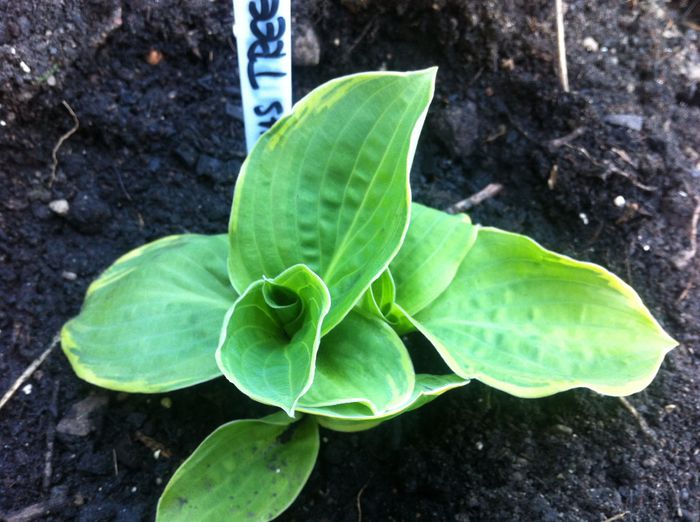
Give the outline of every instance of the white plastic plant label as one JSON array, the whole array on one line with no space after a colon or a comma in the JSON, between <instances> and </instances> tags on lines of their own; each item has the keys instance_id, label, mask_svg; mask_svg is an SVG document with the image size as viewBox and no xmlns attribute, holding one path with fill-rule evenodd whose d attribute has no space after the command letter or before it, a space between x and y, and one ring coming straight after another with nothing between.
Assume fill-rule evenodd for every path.
<instances>
[{"instance_id":1,"label":"white plastic plant label","mask_svg":"<svg viewBox=\"0 0 700 522\"><path fill-rule=\"evenodd\" d=\"M236 38L243 110L244 116L247 150L250 151L260 136L267 130L284 114L290 111L292 106L291 88L291 0L233 0L234 12L234 34Z\"/></svg>"}]
</instances>

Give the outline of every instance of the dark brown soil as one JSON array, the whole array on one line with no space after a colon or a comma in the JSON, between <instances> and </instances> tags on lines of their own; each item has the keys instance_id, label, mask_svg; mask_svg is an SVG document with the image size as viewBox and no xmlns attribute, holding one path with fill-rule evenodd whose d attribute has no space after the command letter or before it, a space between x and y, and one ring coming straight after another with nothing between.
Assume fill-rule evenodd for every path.
<instances>
[{"instance_id":1,"label":"dark brown soil","mask_svg":"<svg viewBox=\"0 0 700 522\"><path fill-rule=\"evenodd\" d=\"M411 69L440 65L437 92L412 172L415 199L443 208L496 181L504 191L472 210L473 220L529 234L552 249L608 266L633 285L681 346L670 354L649 389L629 399L654 432L648 435L620 401L579 389L542 400L520 400L474 383L404 417L359 434L324 433L319 460L308 485L283 520L367 521L402 520L516 520L647 521L700 519L700 334L699 257L678 268L679 255L695 246L690 224L700 196L700 65L696 14L683 3L677 11L660 2L569 2L566 18L571 93L563 94L556 79L553 2L452 0L401 2L343 0L340 5L321 0L295 4L297 20L315 28L322 49L319 66L295 68L295 97L299 97L321 82L341 74L378 68ZM86 285L120 254L151 239L178 232L225 231L234 181L245 151L228 2L124 1L0 2L0 391L4 392L49 343L62 324L78 312ZM261 416L266 411L220 380L167 395L173 407L163 407L163 396L126 395L100 390L77 379L57 348L0 413L0 514L11 515L39 502L36 520L152 520L159 493L176 467L213 428L230 419ZM55 427L73 405L93 392L108 399L91 418L89 436L62 435ZM80 129L63 143L52 183L52 148L74 123L62 100L76 112ZM605 122L610 113L642 116L641 131ZM48 205L59 198L70 202L67 216L56 215ZM151 49L163 54L157 66L146 61ZM593 37L599 49L587 52L582 41ZM553 142L581 128L572 140Z\"/></svg>"}]
</instances>

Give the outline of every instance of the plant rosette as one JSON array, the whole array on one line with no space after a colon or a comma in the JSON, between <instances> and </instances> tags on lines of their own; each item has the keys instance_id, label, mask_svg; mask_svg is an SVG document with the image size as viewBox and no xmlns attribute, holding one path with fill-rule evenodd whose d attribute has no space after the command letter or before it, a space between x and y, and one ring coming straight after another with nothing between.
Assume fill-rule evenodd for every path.
<instances>
[{"instance_id":1,"label":"plant rosette","mask_svg":"<svg viewBox=\"0 0 700 522\"><path fill-rule=\"evenodd\" d=\"M235 420L216 429L175 472L159 500L156 520L271 520L287 508L298 495L316 462L320 427L342 431L365 430L476 379L518 397L536 398L582 386L615 397L639 392L651 382L667 352L677 344L660 326L631 287L604 268L551 252L527 237L473 224L466 215L452 215L411 202L409 173L417 142L434 91L435 68L411 73L365 73L338 78L315 89L261 137L242 166L235 188L228 235L173 235L145 245L120 258L89 286L82 311L62 329L62 347L78 376L99 386L128 392L159 393L191 386L223 375L249 398L282 410L260 420ZM445 375L416 374L402 335L412 332L423 334L446 364Z\"/></svg>"}]
</instances>

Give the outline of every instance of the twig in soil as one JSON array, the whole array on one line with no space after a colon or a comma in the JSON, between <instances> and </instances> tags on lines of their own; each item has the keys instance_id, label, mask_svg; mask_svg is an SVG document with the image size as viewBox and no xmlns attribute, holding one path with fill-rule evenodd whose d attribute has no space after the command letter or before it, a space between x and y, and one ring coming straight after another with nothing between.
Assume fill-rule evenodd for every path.
<instances>
[{"instance_id":1,"label":"twig in soil","mask_svg":"<svg viewBox=\"0 0 700 522\"><path fill-rule=\"evenodd\" d=\"M549 176L547 181L547 185L550 190L554 190L557 181L558 175L558 166L555 162L551 167Z\"/></svg>"},{"instance_id":2,"label":"twig in soil","mask_svg":"<svg viewBox=\"0 0 700 522\"><path fill-rule=\"evenodd\" d=\"M133 201L128 191L127 191L120 173L119 169L116 169L117 178L121 189L127 200L132 201Z\"/></svg>"},{"instance_id":3,"label":"twig in soil","mask_svg":"<svg viewBox=\"0 0 700 522\"><path fill-rule=\"evenodd\" d=\"M359 491L358 494L356 498L356 505L358 513L358 522L362 522L362 516L361 497L364 491L368 485L369 483L369 479L362 487Z\"/></svg>"},{"instance_id":4,"label":"twig in soil","mask_svg":"<svg viewBox=\"0 0 700 522\"><path fill-rule=\"evenodd\" d=\"M114 469L115 477L118 477L118 465L116 451L113 447L112 449L113 465Z\"/></svg>"},{"instance_id":5,"label":"twig in soil","mask_svg":"<svg viewBox=\"0 0 700 522\"><path fill-rule=\"evenodd\" d=\"M611 517L605 519L603 522L614 522L622 519L626 517L629 513L629 511L625 511L617 514Z\"/></svg>"},{"instance_id":6,"label":"twig in soil","mask_svg":"<svg viewBox=\"0 0 700 522\"><path fill-rule=\"evenodd\" d=\"M45 455L45 461L44 472L42 482L42 486L45 493L49 489L52 477L52 461L54 449L55 431L56 426L54 420L55 413L57 409L58 395L60 385L60 381L55 381L51 401L51 420L50 418L46 436L47 442L47 447Z\"/></svg>"},{"instance_id":7,"label":"twig in soil","mask_svg":"<svg viewBox=\"0 0 700 522\"><path fill-rule=\"evenodd\" d=\"M145 446L154 452L154 454L157 454L157 458L160 457L168 458L172 457L172 451L168 449L165 445L154 439L146 435L139 431L135 432L135 438Z\"/></svg>"},{"instance_id":8,"label":"twig in soil","mask_svg":"<svg viewBox=\"0 0 700 522\"><path fill-rule=\"evenodd\" d=\"M60 340L60 334L56 334L47 349L36 359L31 363L2 397L0 400L0 410L5 406L17 391L43 362L50 354Z\"/></svg>"},{"instance_id":9,"label":"twig in soil","mask_svg":"<svg viewBox=\"0 0 700 522\"><path fill-rule=\"evenodd\" d=\"M66 486L53 488L49 499L33 504L15 512L4 515L0 514L0 518L6 522L29 522L34 520L45 519L47 513L57 510L61 508L68 503L68 491Z\"/></svg>"},{"instance_id":10,"label":"twig in soil","mask_svg":"<svg viewBox=\"0 0 700 522\"><path fill-rule=\"evenodd\" d=\"M602 163L595 160L585 148L573 146L565 142L565 146L583 155L594 165L606 171L598 176L605 181L610 174L618 175L627 179L636 187L642 190L650 192L657 191L658 187L646 185L638 181L635 176L619 169L606 160Z\"/></svg>"},{"instance_id":11,"label":"twig in soil","mask_svg":"<svg viewBox=\"0 0 700 522\"><path fill-rule=\"evenodd\" d=\"M585 133L588 129L584 126L575 129L570 133L560 138L550 140L547 144L550 149L556 149L576 139Z\"/></svg>"},{"instance_id":12,"label":"twig in soil","mask_svg":"<svg viewBox=\"0 0 700 522\"><path fill-rule=\"evenodd\" d=\"M472 85L476 83L482 74L484 70L484 67L481 67L465 86L464 89L465 90L469 89Z\"/></svg>"},{"instance_id":13,"label":"twig in soil","mask_svg":"<svg viewBox=\"0 0 700 522\"><path fill-rule=\"evenodd\" d=\"M540 143L530 136L528 132L526 132L508 113L508 118L511 124L519 133L529 141L534 144L541 147L541 143Z\"/></svg>"},{"instance_id":14,"label":"twig in soil","mask_svg":"<svg viewBox=\"0 0 700 522\"><path fill-rule=\"evenodd\" d=\"M695 196L696 205L691 219L690 230L690 247L680 253L671 260L677 269L681 270L687 267L690 262L695 256L697 252L697 234L698 222L700 219L700 197Z\"/></svg>"},{"instance_id":15,"label":"twig in soil","mask_svg":"<svg viewBox=\"0 0 700 522\"><path fill-rule=\"evenodd\" d=\"M694 283L691 279L686 285L675 301L675 304L679 304L686 299L690 291L693 287Z\"/></svg>"},{"instance_id":16,"label":"twig in soil","mask_svg":"<svg viewBox=\"0 0 700 522\"><path fill-rule=\"evenodd\" d=\"M623 405L637 421L639 425L642 432L652 441L658 445L658 439L656 435L652 429L651 429L646 421L634 406L624 397L617 397Z\"/></svg>"},{"instance_id":17,"label":"twig in soil","mask_svg":"<svg viewBox=\"0 0 700 522\"><path fill-rule=\"evenodd\" d=\"M567 64L563 14L563 0L555 0L556 21L557 39L558 65L559 64L558 70L560 83L564 92L569 92L568 71Z\"/></svg>"},{"instance_id":18,"label":"twig in soil","mask_svg":"<svg viewBox=\"0 0 700 522\"><path fill-rule=\"evenodd\" d=\"M674 505L676 509L676 513L679 519L684 519L683 512L680 503L680 498L678 492L674 486L672 481L666 475L666 481L673 494Z\"/></svg>"},{"instance_id":19,"label":"twig in soil","mask_svg":"<svg viewBox=\"0 0 700 522\"><path fill-rule=\"evenodd\" d=\"M489 183L486 187L474 194L448 207L445 211L451 214L455 214L460 212L464 212L490 198L495 196L503 189L503 185L499 183Z\"/></svg>"},{"instance_id":20,"label":"twig in soil","mask_svg":"<svg viewBox=\"0 0 700 522\"><path fill-rule=\"evenodd\" d=\"M503 136L507 133L507 129L506 125L502 124L500 124L495 132L488 136L484 141L486 143L490 143Z\"/></svg>"},{"instance_id":21,"label":"twig in soil","mask_svg":"<svg viewBox=\"0 0 700 522\"><path fill-rule=\"evenodd\" d=\"M659 187L650 186L642 183L636 180L634 176L624 171L618 169L614 167L611 167L606 174L612 174L619 175L627 179L636 187L644 191L651 192L657 191Z\"/></svg>"},{"instance_id":22,"label":"twig in soil","mask_svg":"<svg viewBox=\"0 0 700 522\"><path fill-rule=\"evenodd\" d=\"M350 56L353 51L366 36L370 30L375 26L377 18L375 16L367 23L358 36L358 37L346 48L344 57L346 61Z\"/></svg>"},{"instance_id":23,"label":"twig in soil","mask_svg":"<svg viewBox=\"0 0 700 522\"><path fill-rule=\"evenodd\" d=\"M79 128L79 121L75 113L68 103L65 100L61 101L70 114L74 122L74 126L70 130L60 137L52 151L52 169L49 184L50 188L52 186L55 180L58 163L58 159L57 155L59 150L65 141L73 135Z\"/></svg>"}]
</instances>

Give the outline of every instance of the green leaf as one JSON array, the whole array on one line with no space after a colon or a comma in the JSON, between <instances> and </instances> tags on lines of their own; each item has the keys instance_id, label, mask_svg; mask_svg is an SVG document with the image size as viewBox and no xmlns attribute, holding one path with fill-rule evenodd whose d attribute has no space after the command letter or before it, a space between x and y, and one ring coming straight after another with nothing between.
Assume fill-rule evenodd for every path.
<instances>
[{"instance_id":1,"label":"green leaf","mask_svg":"<svg viewBox=\"0 0 700 522\"><path fill-rule=\"evenodd\" d=\"M240 291L263 276L273 277L295 264L305 263L326 282L332 298L332 306L323 326L324 335L341 321L373 281L388 265L399 249L408 225L410 196L408 177L418 137L433 93L435 68L411 73L367 73L338 78L315 89L261 137L243 165L236 184L229 229L230 239L229 274L234 287Z\"/></svg>"},{"instance_id":2,"label":"green leaf","mask_svg":"<svg viewBox=\"0 0 700 522\"><path fill-rule=\"evenodd\" d=\"M300 411L319 414L329 410L333 411L334 406L352 404L367 415L376 416L397 408L408 400L414 388L415 376L409 354L398 335L385 323L377 318L366 316L354 310L335 328L322 339L316 366L316 371L313 384L309 390L300 400L298 406Z\"/></svg>"},{"instance_id":3,"label":"green leaf","mask_svg":"<svg viewBox=\"0 0 700 522\"><path fill-rule=\"evenodd\" d=\"M365 313L378 318L389 324L399 336L415 331L415 326L404 310L395 303L396 291L391 271L387 269L373 282L357 304L357 308Z\"/></svg>"},{"instance_id":4,"label":"green leaf","mask_svg":"<svg viewBox=\"0 0 700 522\"><path fill-rule=\"evenodd\" d=\"M504 391L522 397L541 397L576 387L586 387L603 394L620 396L640 391L651 382L667 352L677 344L660 326L631 287L600 266L573 260L546 250L527 237L491 228L482 228L473 247L464 260L450 287L429 306L414 317L416 325L432 342L450 368L463 378L475 378Z\"/></svg>"},{"instance_id":5,"label":"green leaf","mask_svg":"<svg viewBox=\"0 0 700 522\"><path fill-rule=\"evenodd\" d=\"M470 381L461 378L453 374L443 375L417 374L414 390L408 400L397 409L387 412L382 415L369 417L361 409L352 407L328 409L317 417L319 425L331 430L345 432L355 432L370 429L384 422L407 412L412 411L430 402L447 391L466 385Z\"/></svg>"},{"instance_id":6,"label":"green leaf","mask_svg":"<svg viewBox=\"0 0 700 522\"><path fill-rule=\"evenodd\" d=\"M158 522L225 520L268 521L278 516L295 500L309 477L317 457L319 445L318 427L313 418L307 417L297 422L281 413L258 420L240 420L224 424L207 437L188 459L179 467L167 485L159 501L156 518Z\"/></svg>"},{"instance_id":7,"label":"green leaf","mask_svg":"<svg viewBox=\"0 0 700 522\"><path fill-rule=\"evenodd\" d=\"M410 226L402 247L390 266L396 286L396 302L409 314L416 314L437 298L451 283L462 261L475 241L477 231L466 214L452 215L413 202Z\"/></svg>"},{"instance_id":8,"label":"green leaf","mask_svg":"<svg viewBox=\"0 0 700 522\"><path fill-rule=\"evenodd\" d=\"M310 388L314 375L315 362L321 335L321 325L330 307L330 297L323 281L305 265L294 265L273 279L260 280L250 285L228 312L224 324L216 357L221 372L243 392L255 400L283 408L292 417L297 401Z\"/></svg>"},{"instance_id":9,"label":"green leaf","mask_svg":"<svg viewBox=\"0 0 700 522\"><path fill-rule=\"evenodd\" d=\"M220 376L214 357L219 333L225 314L237 297L228 280L226 271L227 235L208 236L188 234L163 238L132 251L120 258L90 285L80 314L62 327L61 338L63 349L77 375L89 382L107 388L131 392L162 392L186 387Z\"/></svg>"},{"instance_id":10,"label":"green leaf","mask_svg":"<svg viewBox=\"0 0 700 522\"><path fill-rule=\"evenodd\" d=\"M381 273L379 277L375 279L357 304L357 307L368 313L377 317L383 317L390 312L391 308L394 303L396 295L396 291L394 281L391 272L387 269Z\"/></svg>"}]
</instances>

